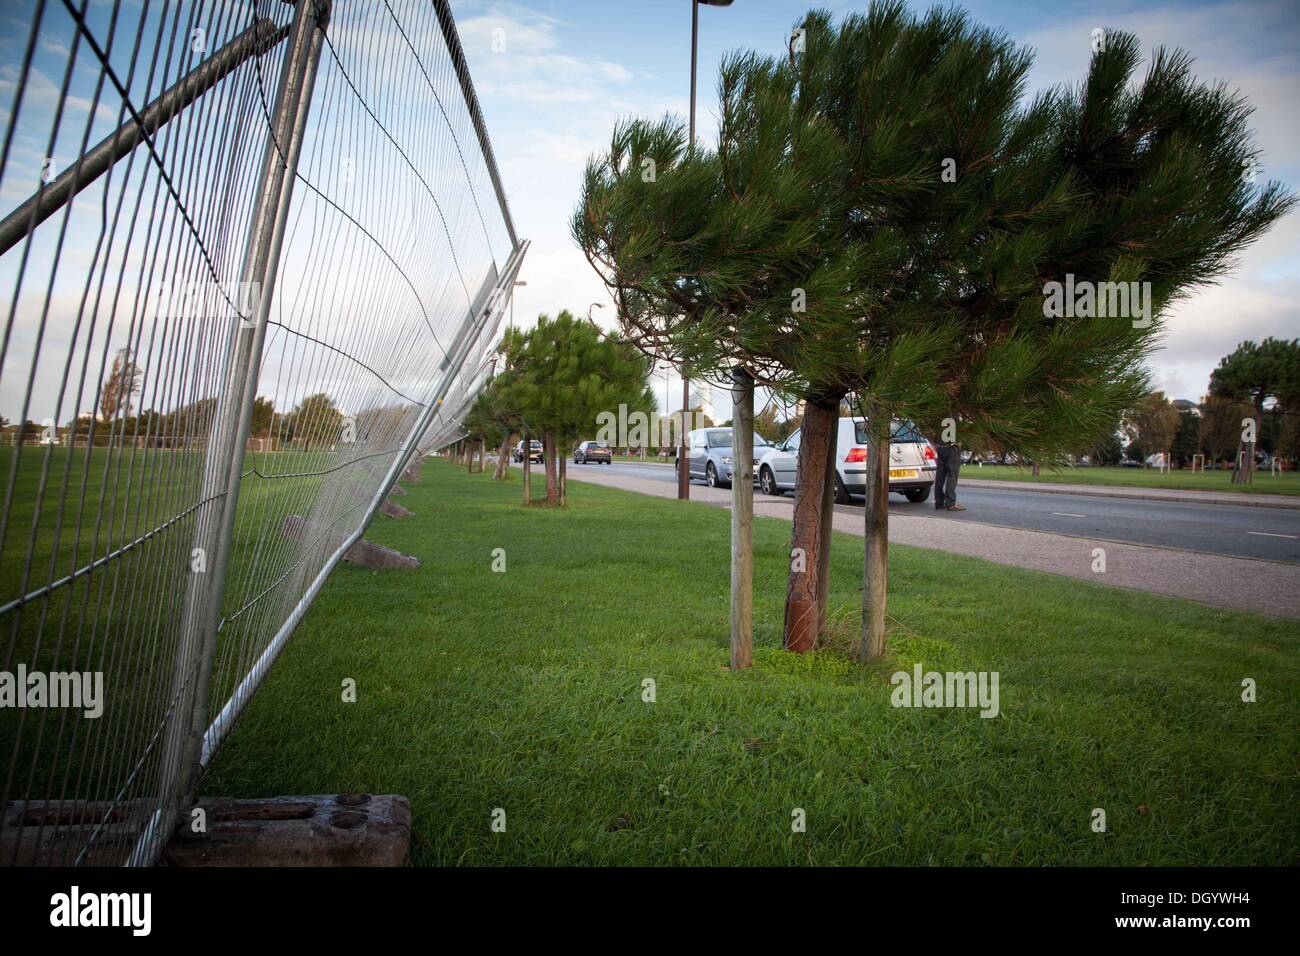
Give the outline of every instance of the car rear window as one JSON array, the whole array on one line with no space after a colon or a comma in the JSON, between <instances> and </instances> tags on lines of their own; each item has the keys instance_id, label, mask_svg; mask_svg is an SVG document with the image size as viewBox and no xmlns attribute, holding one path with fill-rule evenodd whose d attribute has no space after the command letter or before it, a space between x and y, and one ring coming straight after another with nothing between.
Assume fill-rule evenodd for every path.
<instances>
[{"instance_id":1,"label":"car rear window","mask_svg":"<svg viewBox=\"0 0 1300 956\"><path fill-rule=\"evenodd\" d=\"M903 442L924 443L926 440L911 422L896 421L892 424L891 433L891 442Z\"/></svg>"},{"instance_id":2,"label":"car rear window","mask_svg":"<svg viewBox=\"0 0 1300 956\"><path fill-rule=\"evenodd\" d=\"M911 422L895 421L891 427L891 443L924 443L926 440ZM870 444L870 438L865 421L855 421L855 441L859 444Z\"/></svg>"}]
</instances>

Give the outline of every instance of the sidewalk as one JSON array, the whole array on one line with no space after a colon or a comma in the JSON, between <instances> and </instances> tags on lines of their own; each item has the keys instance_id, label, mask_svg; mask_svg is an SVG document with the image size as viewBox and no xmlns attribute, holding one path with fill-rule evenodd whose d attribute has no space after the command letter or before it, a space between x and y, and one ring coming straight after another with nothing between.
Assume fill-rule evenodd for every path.
<instances>
[{"instance_id":1,"label":"sidewalk","mask_svg":"<svg viewBox=\"0 0 1300 956\"><path fill-rule=\"evenodd\" d=\"M1036 482L977 478L978 467L964 466L960 482L963 487L973 487L994 490L1006 490L1131 499L1300 510L1300 496L1242 493L1230 493L1184 489L1168 489L1125 486L1087 485L1058 482ZM643 462L624 462L628 464L645 464L671 468L673 464L650 460Z\"/></svg>"},{"instance_id":2,"label":"sidewalk","mask_svg":"<svg viewBox=\"0 0 1300 956\"><path fill-rule=\"evenodd\" d=\"M1148 488L1133 486L1109 486L985 479L967 476L978 474L978 469L967 466L962 469L961 486L994 490L998 489L1086 496L1151 500L1167 502L1186 502L1206 504L1291 509L1300 509L1300 496L1241 493L1228 493L1181 489Z\"/></svg>"},{"instance_id":3,"label":"sidewalk","mask_svg":"<svg viewBox=\"0 0 1300 956\"><path fill-rule=\"evenodd\" d=\"M1192 600L1209 605L1244 610L1276 617L1300 619L1300 566L1257 560L1143 546L983 524L936 513L930 517L890 514L890 543L940 550L1109 585ZM569 478L662 498L676 498L676 487L668 482L571 468ZM772 498L755 494L755 515L790 520L793 498ZM725 508L730 506L731 491L691 485L691 501ZM846 512L836 509L833 520L834 530L861 536L865 529L861 511ZM1106 572L1093 573L1094 548L1105 549ZM1000 485L1006 482L992 481L983 484Z\"/></svg>"}]
</instances>

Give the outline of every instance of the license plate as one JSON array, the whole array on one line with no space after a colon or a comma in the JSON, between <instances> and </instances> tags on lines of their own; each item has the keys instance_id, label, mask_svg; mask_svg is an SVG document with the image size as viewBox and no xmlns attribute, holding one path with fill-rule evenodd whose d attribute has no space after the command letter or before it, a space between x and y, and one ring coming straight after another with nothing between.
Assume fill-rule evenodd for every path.
<instances>
[{"instance_id":1,"label":"license plate","mask_svg":"<svg viewBox=\"0 0 1300 956\"><path fill-rule=\"evenodd\" d=\"M918 473L916 469L891 469L889 473L890 480L901 479L914 479L918 477Z\"/></svg>"}]
</instances>

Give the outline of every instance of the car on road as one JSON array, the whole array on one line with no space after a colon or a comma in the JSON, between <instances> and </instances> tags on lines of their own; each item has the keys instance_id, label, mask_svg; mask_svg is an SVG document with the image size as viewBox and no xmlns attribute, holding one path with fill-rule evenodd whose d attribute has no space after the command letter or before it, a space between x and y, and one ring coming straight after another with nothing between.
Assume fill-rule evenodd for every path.
<instances>
[{"instance_id":1,"label":"car on road","mask_svg":"<svg viewBox=\"0 0 1300 956\"><path fill-rule=\"evenodd\" d=\"M611 464L613 455L609 445L605 442L590 440L581 442L574 451L573 460L575 464L598 463Z\"/></svg>"},{"instance_id":2,"label":"car on road","mask_svg":"<svg viewBox=\"0 0 1300 956\"><path fill-rule=\"evenodd\" d=\"M530 444L529 458L530 462L543 463L543 448L541 440L532 440ZM524 441L520 440L517 444L512 455L513 461L522 463L524 455Z\"/></svg>"},{"instance_id":3,"label":"car on road","mask_svg":"<svg viewBox=\"0 0 1300 956\"><path fill-rule=\"evenodd\" d=\"M921 502L930 497L937 465L935 449L909 422L893 421L891 429L889 476L889 491L903 494L912 504ZM841 504L850 503L852 495L864 495L869 447L866 419L842 416L838 421L835 461L836 469L834 501ZM758 478L761 491L771 495L781 495L795 487L801 431L796 431L783 443L762 456L758 466Z\"/></svg>"},{"instance_id":4,"label":"car on road","mask_svg":"<svg viewBox=\"0 0 1300 956\"><path fill-rule=\"evenodd\" d=\"M691 478L701 478L709 487L730 487L735 466L733 459L732 429L728 427L711 427L689 431L687 436L688 458ZM760 459L775 448L756 431L753 436L753 467L757 468ZM675 473L680 474L678 462L675 466Z\"/></svg>"}]
</instances>

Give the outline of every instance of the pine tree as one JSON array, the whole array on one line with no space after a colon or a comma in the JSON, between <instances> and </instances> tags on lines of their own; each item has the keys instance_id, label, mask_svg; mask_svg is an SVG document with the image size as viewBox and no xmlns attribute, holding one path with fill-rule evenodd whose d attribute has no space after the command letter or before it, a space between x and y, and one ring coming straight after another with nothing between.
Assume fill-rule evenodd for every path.
<instances>
[{"instance_id":1,"label":"pine tree","mask_svg":"<svg viewBox=\"0 0 1300 956\"><path fill-rule=\"evenodd\" d=\"M806 648L824 616L815 609L826 578L819 556L834 418L845 394L868 419L872 442L867 495L862 655L876 657L884 647L889 422L897 418L915 420L936 436L951 430L965 447L996 447L1048 464L1103 438L1121 413L1148 390L1145 363L1169 304L1230 268L1233 255L1290 208L1292 200L1277 183L1256 187L1243 173L1256 158L1245 122L1250 110L1234 93L1195 82L1187 55L1157 50L1145 78L1136 78L1140 49L1132 35L1108 32L1083 84L1023 100L1031 54L951 8L916 16L890 1L834 24L827 13L814 12L796 24L798 41L779 59L743 53L723 62L719 90L722 109L717 151L685 148L680 123L635 121L616 128L609 152L589 163L571 232L619 303L619 317L632 340L707 375L740 363L762 383L805 403L792 539L812 574L792 570L787 594L786 647Z\"/></svg>"},{"instance_id":2,"label":"pine tree","mask_svg":"<svg viewBox=\"0 0 1300 956\"><path fill-rule=\"evenodd\" d=\"M526 332L511 347L510 368L495 380L494 396L500 407L519 419L532 434L542 436L548 504L562 505L564 496L563 475L570 444L596 431L598 414L609 410L616 414L621 403L639 411L653 406L653 396L646 381L649 367L644 357L627 343L605 336L598 328L564 310L553 320L543 314L534 328Z\"/></svg>"}]
</instances>

